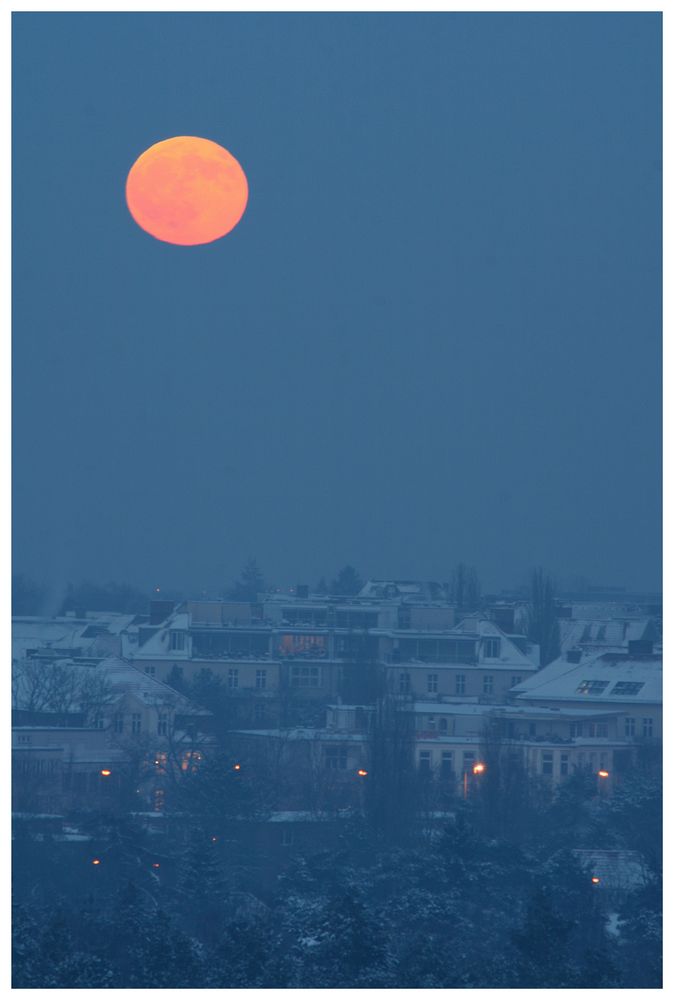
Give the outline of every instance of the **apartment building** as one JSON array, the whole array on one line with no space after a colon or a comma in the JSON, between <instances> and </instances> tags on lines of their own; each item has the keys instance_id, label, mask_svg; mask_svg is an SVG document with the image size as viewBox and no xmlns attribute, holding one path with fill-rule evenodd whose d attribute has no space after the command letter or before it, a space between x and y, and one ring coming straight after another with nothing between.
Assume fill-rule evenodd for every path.
<instances>
[{"instance_id":1,"label":"apartment building","mask_svg":"<svg viewBox=\"0 0 674 1000\"><path fill-rule=\"evenodd\" d=\"M562 709L582 709L584 715L576 724L585 731L591 724L589 713L602 709L615 713L617 732L621 738L629 742L653 743L662 739L662 652L654 652L651 641L629 641L627 650L615 650L587 653L582 650L572 649L532 677L527 678L510 693L518 704L534 705Z\"/></svg>"}]
</instances>

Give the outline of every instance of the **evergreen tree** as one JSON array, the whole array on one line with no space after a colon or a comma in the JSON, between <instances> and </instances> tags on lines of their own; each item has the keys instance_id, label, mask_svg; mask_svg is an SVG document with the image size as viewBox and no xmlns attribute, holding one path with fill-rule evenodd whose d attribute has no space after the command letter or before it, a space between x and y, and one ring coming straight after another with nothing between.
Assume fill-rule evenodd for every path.
<instances>
[{"instance_id":1,"label":"evergreen tree","mask_svg":"<svg viewBox=\"0 0 674 1000\"><path fill-rule=\"evenodd\" d=\"M190 916L198 940L211 943L221 933L227 917L230 888L220 858L219 838L199 828L194 830L180 860L175 894L177 911Z\"/></svg>"},{"instance_id":2,"label":"evergreen tree","mask_svg":"<svg viewBox=\"0 0 674 1000\"><path fill-rule=\"evenodd\" d=\"M238 580L232 586L227 595L230 600L244 602L256 602L259 594L266 591L266 583L263 574L255 558L250 557L244 567Z\"/></svg>"},{"instance_id":3,"label":"evergreen tree","mask_svg":"<svg viewBox=\"0 0 674 1000\"><path fill-rule=\"evenodd\" d=\"M358 594L364 585L364 582L354 567L350 565L346 565L340 571L330 586L330 594L337 596L354 596Z\"/></svg>"}]
</instances>

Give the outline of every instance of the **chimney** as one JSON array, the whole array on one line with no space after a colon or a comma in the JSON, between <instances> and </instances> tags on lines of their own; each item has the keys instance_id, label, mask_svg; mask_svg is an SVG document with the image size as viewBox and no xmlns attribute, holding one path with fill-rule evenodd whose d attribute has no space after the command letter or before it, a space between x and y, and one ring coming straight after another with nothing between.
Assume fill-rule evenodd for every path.
<instances>
[{"instance_id":1,"label":"chimney","mask_svg":"<svg viewBox=\"0 0 674 1000\"><path fill-rule=\"evenodd\" d=\"M644 655L651 655L653 652L653 644L652 640L639 639L641 640L632 640L628 641L628 655L631 657L638 657Z\"/></svg>"}]
</instances>

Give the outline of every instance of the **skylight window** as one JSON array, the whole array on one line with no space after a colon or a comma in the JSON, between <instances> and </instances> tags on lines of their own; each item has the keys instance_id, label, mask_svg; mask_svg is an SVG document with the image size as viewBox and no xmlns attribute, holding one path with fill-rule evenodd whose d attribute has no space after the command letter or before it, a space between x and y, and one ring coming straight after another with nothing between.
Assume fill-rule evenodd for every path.
<instances>
[{"instance_id":1,"label":"skylight window","mask_svg":"<svg viewBox=\"0 0 674 1000\"><path fill-rule=\"evenodd\" d=\"M576 693L584 695L595 694L601 694L608 686L609 681L597 680L582 680L576 691Z\"/></svg>"},{"instance_id":2,"label":"skylight window","mask_svg":"<svg viewBox=\"0 0 674 1000\"><path fill-rule=\"evenodd\" d=\"M619 682L615 684L610 693L613 695L625 696L638 694L641 689L643 688L644 684L643 682Z\"/></svg>"}]
</instances>

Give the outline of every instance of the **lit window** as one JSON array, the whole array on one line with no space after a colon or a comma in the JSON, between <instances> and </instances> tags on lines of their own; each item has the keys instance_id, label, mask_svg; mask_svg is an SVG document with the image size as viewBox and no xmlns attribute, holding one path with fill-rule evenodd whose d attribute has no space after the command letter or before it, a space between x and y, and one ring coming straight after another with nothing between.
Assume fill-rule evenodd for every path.
<instances>
[{"instance_id":1,"label":"lit window","mask_svg":"<svg viewBox=\"0 0 674 1000\"><path fill-rule=\"evenodd\" d=\"M637 682L619 682L615 684L610 693L611 695L628 696L637 694L643 687L645 683Z\"/></svg>"},{"instance_id":2,"label":"lit window","mask_svg":"<svg viewBox=\"0 0 674 1000\"><path fill-rule=\"evenodd\" d=\"M346 748L338 747L326 747L324 753L324 763L326 768L330 770L345 770L347 766L347 752Z\"/></svg>"},{"instance_id":3,"label":"lit window","mask_svg":"<svg viewBox=\"0 0 674 1000\"><path fill-rule=\"evenodd\" d=\"M405 695L409 694L410 690L410 677L409 673L399 673L399 693Z\"/></svg>"},{"instance_id":4,"label":"lit window","mask_svg":"<svg viewBox=\"0 0 674 1000\"><path fill-rule=\"evenodd\" d=\"M491 659L499 658L500 654L500 638L487 638L483 640L484 658Z\"/></svg>"},{"instance_id":5,"label":"lit window","mask_svg":"<svg viewBox=\"0 0 674 1000\"><path fill-rule=\"evenodd\" d=\"M266 689L267 671L263 669L258 669L256 672L256 689Z\"/></svg>"},{"instance_id":6,"label":"lit window","mask_svg":"<svg viewBox=\"0 0 674 1000\"><path fill-rule=\"evenodd\" d=\"M230 668L228 671L228 687L231 689L238 688L239 676L239 672L237 668Z\"/></svg>"},{"instance_id":7,"label":"lit window","mask_svg":"<svg viewBox=\"0 0 674 1000\"><path fill-rule=\"evenodd\" d=\"M651 738L653 735L653 718L642 718L642 736L645 738Z\"/></svg>"},{"instance_id":8,"label":"lit window","mask_svg":"<svg viewBox=\"0 0 674 1000\"><path fill-rule=\"evenodd\" d=\"M493 675L483 675L483 695L493 695Z\"/></svg>"},{"instance_id":9,"label":"lit window","mask_svg":"<svg viewBox=\"0 0 674 1000\"><path fill-rule=\"evenodd\" d=\"M438 689L438 676L435 672L427 675L427 689L428 693L436 693Z\"/></svg>"},{"instance_id":10,"label":"lit window","mask_svg":"<svg viewBox=\"0 0 674 1000\"><path fill-rule=\"evenodd\" d=\"M584 695L593 694L600 694L608 687L609 681L591 679L581 681L581 682L576 690L576 693Z\"/></svg>"},{"instance_id":11,"label":"lit window","mask_svg":"<svg viewBox=\"0 0 674 1000\"><path fill-rule=\"evenodd\" d=\"M192 773L196 773L198 769L199 764L202 759L201 753L197 751L186 751L183 755L181 766L182 771L185 772L189 771Z\"/></svg>"},{"instance_id":12,"label":"lit window","mask_svg":"<svg viewBox=\"0 0 674 1000\"><path fill-rule=\"evenodd\" d=\"M455 674L455 694L460 695L465 695L466 683L466 674Z\"/></svg>"},{"instance_id":13,"label":"lit window","mask_svg":"<svg viewBox=\"0 0 674 1000\"><path fill-rule=\"evenodd\" d=\"M636 719L632 717L626 717L624 721L625 727L625 737L634 737L636 732Z\"/></svg>"},{"instance_id":14,"label":"lit window","mask_svg":"<svg viewBox=\"0 0 674 1000\"><path fill-rule=\"evenodd\" d=\"M131 718L131 730L132 734L136 735L141 732L141 713L132 713Z\"/></svg>"}]
</instances>

